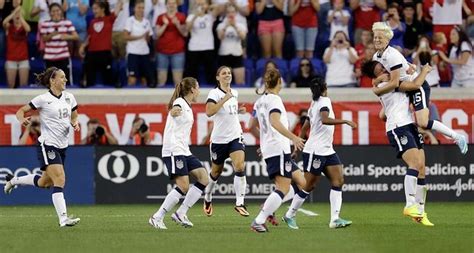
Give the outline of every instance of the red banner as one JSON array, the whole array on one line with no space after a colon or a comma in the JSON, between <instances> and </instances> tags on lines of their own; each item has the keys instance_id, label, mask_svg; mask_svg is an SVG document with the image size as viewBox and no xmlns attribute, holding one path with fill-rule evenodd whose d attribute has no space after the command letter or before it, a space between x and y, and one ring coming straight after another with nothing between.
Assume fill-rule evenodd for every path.
<instances>
[{"instance_id":1,"label":"red banner","mask_svg":"<svg viewBox=\"0 0 474 253\"><path fill-rule=\"evenodd\" d=\"M151 131L157 132L152 144L161 144L167 113L166 104L152 105L148 104L136 105L79 105L79 120L82 130L71 137L70 144L79 143L87 134L87 120L97 118L118 140L120 144L126 144L129 138L133 119L138 116L144 118L149 125ZM334 102L333 106L337 118L349 119L357 123L359 127L353 131L349 126L336 126L334 139L335 144L351 145L388 144L386 136L384 123L378 117L378 113L381 108L381 104L374 102ZM438 110L439 120L448 126L469 137L469 142L473 144L474 128L474 100L451 100L447 101L435 101ZM16 145L22 130L14 115L20 106L0 106L0 145ZM206 115L204 104L194 104L193 108L195 115L195 122L191 138L192 144L201 144L208 132L209 120ZM247 145L252 145L257 143L255 138L248 131L248 125L251 115L252 105L246 105L248 112L239 116L244 130L244 135ZM289 116L290 126L297 124L299 110L308 108L309 103L285 103ZM453 143L437 133L436 137L443 143Z\"/></svg>"}]
</instances>

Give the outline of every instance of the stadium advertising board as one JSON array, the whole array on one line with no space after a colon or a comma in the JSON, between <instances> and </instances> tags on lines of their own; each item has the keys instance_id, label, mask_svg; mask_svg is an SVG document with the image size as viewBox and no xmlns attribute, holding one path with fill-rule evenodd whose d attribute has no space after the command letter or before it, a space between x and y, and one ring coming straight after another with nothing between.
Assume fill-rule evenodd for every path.
<instances>
[{"instance_id":1,"label":"stadium advertising board","mask_svg":"<svg viewBox=\"0 0 474 253\"><path fill-rule=\"evenodd\" d=\"M152 144L162 145L162 135L166 121L167 111L165 104L139 104L117 105L104 104L92 105L80 105L78 120L81 126L81 131L71 136L70 144L79 143L87 134L87 121L92 118L97 118L117 139L121 146L127 143L132 126L133 119L137 116L143 117L149 125L151 131L157 132ZM336 117L355 121L360 128L354 131L347 125L336 127L334 138L335 144L351 145L388 144L384 124L378 117L381 106L378 102L332 102ZM468 137L469 142L473 144L474 132L474 100L450 100L448 101L436 101L439 117L443 123ZM0 145L17 145L21 132L21 127L15 116L18 106L1 106L0 111ZM205 115L205 104L193 104L195 123L191 136L191 144L199 145L207 134L210 126L209 118ZM247 113L239 115L247 145L257 145L257 140L248 132L248 128L251 115L252 105L247 103ZM301 109L307 109L310 103L285 103L289 116L290 126L294 126L298 120L297 115ZM452 143L440 135L436 135L444 143Z\"/></svg>"},{"instance_id":2,"label":"stadium advertising board","mask_svg":"<svg viewBox=\"0 0 474 253\"><path fill-rule=\"evenodd\" d=\"M51 195L52 191L49 189L40 189L30 186L21 187L21 189L14 190L10 195L5 195L3 192L4 179L6 174L10 173L16 176L20 176L34 173L41 174L37 157L37 151L36 147L16 146L18 147L0 147L0 184L1 188L0 199L0 205L33 204L51 204ZM93 158L94 152L94 147L82 147L69 147L66 154L66 163L65 168L66 176L65 197L68 204L95 204L94 183L94 162Z\"/></svg>"},{"instance_id":3,"label":"stadium advertising board","mask_svg":"<svg viewBox=\"0 0 474 253\"><path fill-rule=\"evenodd\" d=\"M162 202L166 195L174 186L168 178L166 168L161 157L161 146L135 147L98 147L96 151L96 203L155 203ZM388 146L338 146L336 150L344 163L345 183L344 189L344 202L404 202L403 179L406 168L401 160L396 159L394 149ZM428 195L429 201L474 201L474 157L470 155L464 156L460 155L456 146L431 146L426 149L428 175L427 182L430 191ZM248 185L247 194L247 200L263 200L273 190L273 186L267 176L265 163L256 156L256 147L248 146L246 150L246 172ZM232 167L228 162L215 190L214 199L234 200ZM310 197L310 201L328 201L329 191L328 180L322 179L320 184ZM192 152L202 161L205 167L209 170L209 149L204 146L192 148ZM470 150L474 149L471 144Z\"/></svg>"}]
</instances>

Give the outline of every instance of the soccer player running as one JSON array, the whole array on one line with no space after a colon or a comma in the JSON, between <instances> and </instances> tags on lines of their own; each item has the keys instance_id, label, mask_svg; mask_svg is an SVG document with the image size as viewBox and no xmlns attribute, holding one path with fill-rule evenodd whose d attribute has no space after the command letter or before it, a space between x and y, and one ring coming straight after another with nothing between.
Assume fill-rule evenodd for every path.
<instances>
[{"instance_id":1,"label":"soccer player running","mask_svg":"<svg viewBox=\"0 0 474 253\"><path fill-rule=\"evenodd\" d=\"M205 191L204 204L203 208L204 212L207 216L211 216L213 212L212 203L212 193L219 177L223 171L225 160L230 157L232 162L235 173L233 182L235 191L236 201L234 210L243 216L250 216L245 205L244 201L247 185L245 173L245 146L243 142L242 131L239 119L239 114L247 112L244 106L238 107L238 92L230 87L232 79L232 73L230 68L226 66L221 66L216 73L217 86L209 92L206 104L206 113L213 121L213 127L210 138L210 147L212 167L209 176L210 179Z\"/></svg>"},{"instance_id":2,"label":"soccer player running","mask_svg":"<svg viewBox=\"0 0 474 253\"><path fill-rule=\"evenodd\" d=\"M389 26L383 22L377 22L373 24L372 29L374 33L374 44L377 51L373 56L373 60L380 62L385 69L389 71L389 79L388 83L382 87L374 87L375 94L379 96L391 92L400 86L400 82L413 80L413 76L409 74L410 65L400 52L396 49L390 46L389 43L393 36L393 32ZM439 121L435 120L429 120L429 108L430 86L425 80L421 86L413 90L407 91L407 95L414 108L416 117L416 124L420 127L424 129L434 130L441 133L447 137L454 140L460 149L462 154L466 154L468 150L467 140L465 136L456 132ZM375 80L376 84L380 80Z\"/></svg>"},{"instance_id":3,"label":"soccer player running","mask_svg":"<svg viewBox=\"0 0 474 253\"><path fill-rule=\"evenodd\" d=\"M261 210L258 215L253 221L251 225L251 229L257 232L268 232L265 222L267 218L275 212L280 206L284 197L289 191L290 185L293 179L297 185L305 185L305 180L302 172L292 160L290 142L291 141L296 149L301 150L304 148L304 140L288 130L289 124L286 110L279 94L282 88L281 76L278 70L268 70L264 76L265 90L263 95L255 102L253 110L253 117L250 123L250 128L253 132L259 125L259 130L261 154L267 166L267 171L270 179L275 181L276 189L267 198ZM304 191L300 191L293 197L293 202L298 201L304 201L307 195Z\"/></svg>"},{"instance_id":4,"label":"soccer player running","mask_svg":"<svg viewBox=\"0 0 474 253\"><path fill-rule=\"evenodd\" d=\"M38 158L42 172L41 176L34 174L18 177L13 177L10 173L6 177L6 183L4 187L4 193L9 194L17 186L24 186L28 185L40 188L53 188L52 195L52 201L59 219L59 227L75 226L80 220L79 218L68 217L67 212L66 203L63 192L65 184L65 175L64 166L70 131L71 127L76 131L80 130L78 122L77 103L74 97L71 93L65 91L67 79L63 71L55 67L51 67L36 76L38 84L43 85L49 89L47 92L37 96L31 100L29 104L23 106L17 111L16 116L19 122L24 126L30 125L30 118L24 115L32 110L38 110L41 124L41 134L38 140Z\"/></svg>"},{"instance_id":5,"label":"soccer player running","mask_svg":"<svg viewBox=\"0 0 474 253\"><path fill-rule=\"evenodd\" d=\"M329 180L331 185L330 197L329 195L330 203L331 216L329 224L329 228L343 228L351 225L352 221L343 219L339 217L342 204L342 187L344 182L342 162L333 148L333 138L335 125L347 124L353 129L357 128L357 124L348 120L335 119L335 117L330 98L327 95L327 85L324 79L319 76L311 80L310 88L312 93L312 101L308 111L309 121L307 120L302 127L300 137L304 139L309 126L310 128L310 135L303 150L303 160L304 174L306 181L306 185L302 191L307 195L311 192L319 181L322 173L322 171ZM283 218L289 226L296 223L294 220L297 211L303 203L304 200L300 202L294 200L291 207ZM295 149L294 155L297 154Z\"/></svg>"},{"instance_id":6,"label":"soccer player running","mask_svg":"<svg viewBox=\"0 0 474 253\"><path fill-rule=\"evenodd\" d=\"M423 137L419 132L413 121L411 112L409 99L403 91L413 90L422 85L427 75L431 70L430 65L424 65L421 72L413 81L407 81L401 82L399 89L401 92L396 91L383 94L379 96L385 115L387 136L392 146L398 150L397 158L402 158L408 167L404 181L404 185L406 204L402 214L410 217L415 221L427 226L435 226L429 220L425 208L427 189L425 181L425 154L423 148ZM378 89L382 89L389 84L389 77L386 73L381 63L374 61L365 63L362 70L364 74L372 78L379 78L382 82L375 87L374 83L374 94Z\"/></svg>"},{"instance_id":7,"label":"soccer player running","mask_svg":"<svg viewBox=\"0 0 474 253\"><path fill-rule=\"evenodd\" d=\"M164 132L162 152L163 159L170 177L178 185L168 193L164 201L159 209L149 220L149 224L154 227L160 229L167 229L163 221L165 214L172 209L179 201L182 196L185 196L183 203L171 217L173 221L185 227L193 227L193 223L187 217L187 212L200 198L208 182L207 172L200 161L190 152L189 141L194 120L191 104L196 102L199 95L199 85L196 79L189 77L185 77L180 83L176 85L173 95L168 104L168 108L169 112L167 118ZM198 181L194 185L190 187L189 178L189 174Z\"/></svg>"}]
</instances>

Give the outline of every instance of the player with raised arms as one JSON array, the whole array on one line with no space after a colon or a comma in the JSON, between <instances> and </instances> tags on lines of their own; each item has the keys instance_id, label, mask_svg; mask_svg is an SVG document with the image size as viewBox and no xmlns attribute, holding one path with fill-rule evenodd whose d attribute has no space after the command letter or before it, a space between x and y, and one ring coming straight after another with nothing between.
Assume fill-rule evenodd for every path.
<instances>
[{"instance_id":1,"label":"player with raised arms","mask_svg":"<svg viewBox=\"0 0 474 253\"><path fill-rule=\"evenodd\" d=\"M236 201L234 210L243 216L250 216L245 205L244 201L247 184L245 173L245 146L243 142L242 131L239 119L239 114L247 112L244 106L239 107L238 102L238 91L230 87L232 79L232 73L230 68L226 66L221 66L216 73L217 86L209 92L206 104L206 113L213 121L213 126L210 138L210 144L211 160L212 166L209 175L209 184L206 188L205 193L203 210L207 216L211 216L213 212L212 203L212 194L218 179L222 172L224 167L225 160L230 157L232 162L235 173L233 182L235 191Z\"/></svg>"},{"instance_id":2,"label":"player with raised arms","mask_svg":"<svg viewBox=\"0 0 474 253\"><path fill-rule=\"evenodd\" d=\"M166 197L158 211L150 217L149 224L154 227L160 229L167 229L163 221L165 214L173 209L183 195L185 196L184 200L180 207L171 215L171 219L175 222L185 227L193 227L193 223L187 218L187 212L200 198L208 182L208 175L200 160L191 153L189 146L189 141L194 120L191 104L196 102L199 95L199 85L196 79L189 77L185 77L180 83L176 85L174 92L168 104L168 108L169 112L167 118L164 132L162 152L162 156L170 178L175 181L176 187L168 193ZM197 180L190 188L189 175Z\"/></svg>"},{"instance_id":3,"label":"player with raised arms","mask_svg":"<svg viewBox=\"0 0 474 253\"><path fill-rule=\"evenodd\" d=\"M397 149L397 158L402 158L408 167L404 180L404 187L406 203L403 214L410 217L415 221L427 226L435 226L429 221L427 213L425 211L427 188L425 181L425 154L423 148L423 136L418 132L418 128L415 126L410 108L410 100L404 91L416 89L421 86L431 69L430 65L424 65L421 72L413 81L403 81L399 86L399 91L390 92L379 96L383 109L384 115L382 115L386 122L386 130L388 138L392 146ZM377 61L370 61L363 65L362 72L369 77L378 79L382 82L373 88L374 92L383 87L389 83L389 76L381 63Z\"/></svg>"},{"instance_id":4,"label":"player with raised arms","mask_svg":"<svg viewBox=\"0 0 474 253\"><path fill-rule=\"evenodd\" d=\"M38 110L41 124L41 134L38 139L38 158L42 172L41 176L34 174L18 177L14 177L8 174L6 177L7 182L4 187L4 192L7 194L11 193L15 186L24 186L28 185L40 188L53 188L52 195L52 201L59 219L59 227L75 226L80 220L79 218L68 217L67 212L66 203L63 192L65 184L65 172L64 167L70 132L71 128L76 131L80 130L77 110L78 106L73 94L65 91L67 79L64 72L60 69L52 66L36 76L37 83L48 88L48 92L41 94L32 99L29 104L23 106L17 111L16 116L19 122L24 126L30 125L30 118L24 115L32 110Z\"/></svg>"},{"instance_id":5,"label":"player with raised arms","mask_svg":"<svg viewBox=\"0 0 474 253\"><path fill-rule=\"evenodd\" d=\"M389 73L389 80L386 85L374 87L374 93L378 96L391 92L398 88L403 81L411 81L415 78L409 74L410 65L401 53L396 49L390 46L389 43L393 36L393 31L385 22L377 22L373 24L372 30L374 34L374 45L377 52L373 55L373 60L380 62ZM429 119L429 109L430 87L425 80L420 87L407 91L410 101L414 108L416 117L416 124L420 127L424 129L434 130L441 133L454 141L460 149L462 154L466 154L468 150L467 140L465 136L456 132L439 121ZM376 79L375 84L381 81Z\"/></svg>"},{"instance_id":6,"label":"player with raised arms","mask_svg":"<svg viewBox=\"0 0 474 253\"><path fill-rule=\"evenodd\" d=\"M343 171L343 167L338 155L333 148L333 138L335 125L347 124L353 129L357 128L357 124L348 120L336 119L332 106L331 100L327 95L327 85L324 79L319 76L311 80L310 88L312 93L312 101L308 112L309 120L305 121L300 134L300 138L306 138L307 129L310 127L310 135L303 150L303 165L306 184L303 190L308 195L319 181L322 173L329 179L331 185L330 196L329 194L331 215L329 225L330 228L343 228L351 225L352 221L343 219L339 217L342 205L342 187L344 183ZM303 201L294 203L283 218L291 228L297 228L294 218L299 207L303 204Z\"/></svg>"},{"instance_id":7,"label":"player with raised arms","mask_svg":"<svg viewBox=\"0 0 474 253\"><path fill-rule=\"evenodd\" d=\"M279 95L282 88L281 76L278 70L268 70L264 76L265 90L261 97L255 103L253 109L252 117L249 128L255 132L258 126L259 131L261 155L265 161L269 178L274 181L276 188L267 198L261 210L258 215L253 221L251 225L251 229L257 232L268 232L265 222L269 216L273 214L280 206L285 195L289 192L290 185L293 179L297 185L305 185L305 180L302 172L293 161L291 157L291 141L296 149L301 150L304 148L304 140L294 134L288 129L289 125L287 113L281 98ZM293 202L303 200L307 197L307 193L300 190L293 198Z\"/></svg>"}]
</instances>

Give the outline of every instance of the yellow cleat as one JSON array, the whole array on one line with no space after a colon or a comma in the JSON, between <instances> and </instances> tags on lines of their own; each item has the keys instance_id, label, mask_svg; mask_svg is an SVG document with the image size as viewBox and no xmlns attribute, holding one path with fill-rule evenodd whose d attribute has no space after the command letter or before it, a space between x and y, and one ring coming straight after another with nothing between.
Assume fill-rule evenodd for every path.
<instances>
[{"instance_id":1,"label":"yellow cleat","mask_svg":"<svg viewBox=\"0 0 474 253\"><path fill-rule=\"evenodd\" d=\"M427 216L427 214L425 211L423 214L423 217L419 218L412 218L412 220L425 226L434 226L434 224L430 222Z\"/></svg>"},{"instance_id":2,"label":"yellow cleat","mask_svg":"<svg viewBox=\"0 0 474 253\"><path fill-rule=\"evenodd\" d=\"M417 205L415 204L409 207L405 207L403 211L403 215L408 216L412 218L422 218L423 216L422 212L421 214L420 212Z\"/></svg>"}]
</instances>

